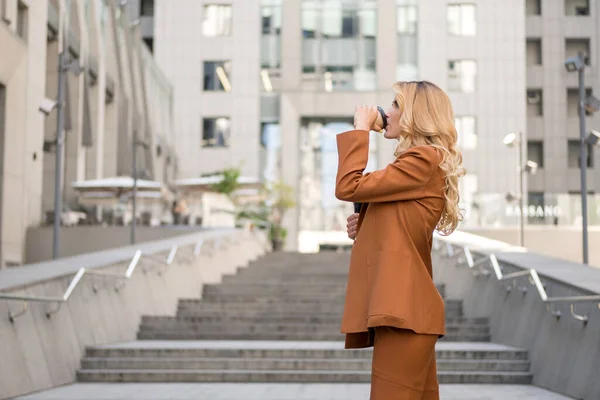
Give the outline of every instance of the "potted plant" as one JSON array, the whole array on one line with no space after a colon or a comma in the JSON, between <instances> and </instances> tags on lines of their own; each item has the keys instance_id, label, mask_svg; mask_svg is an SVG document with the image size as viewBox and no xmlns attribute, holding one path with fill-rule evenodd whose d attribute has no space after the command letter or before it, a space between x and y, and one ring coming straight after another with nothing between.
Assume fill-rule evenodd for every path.
<instances>
[{"instance_id":1,"label":"potted plant","mask_svg":"<svg viewBox=\"0 0 600 400\"><path fill-rule=\"evenodd\" d=\"M266 186L268 194L267 204L270 210L270 217L269 219L271 224L270 237L274 251L278 251L282 250L288 232L282 225L285 214L291 208L295 206L294 193L293 188L280 181Z\"/></svg>"}]
</instances>

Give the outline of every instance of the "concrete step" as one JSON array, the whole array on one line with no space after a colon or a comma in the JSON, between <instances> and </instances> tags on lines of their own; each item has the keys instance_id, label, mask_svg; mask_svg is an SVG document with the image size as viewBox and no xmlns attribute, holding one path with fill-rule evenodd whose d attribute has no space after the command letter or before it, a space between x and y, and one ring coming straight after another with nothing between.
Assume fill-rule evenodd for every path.
<instances>
[{"instance_id":1,"label":"concrete step","mask_svg":"<svg viewBox=\"0 0 600 400\"><path fill-rule=\"evenodd\" d=\"M264 334L272 332L281 333L339 333L340 328L340 324L339 320L308 324L289 322L286 323L277 321L258 324L240 321L228 322L219 322L201 323L175 318L166 318L162 320L155 320L145 322L140 325L140 331L162 331L173 330L186 331L187 333L230 332L236 332ZM480 324L450 324L446 326L446 334L463 335L489 335L489 326Z\"/></svg>"},{"instance_id":2,"label":"concrete step","mask_svg":"<svg viewBox=\"0 0 600 400\"><path fill-rule=\"evenodd\" d=\"M229 312L226 314L221 314L204 311L196 311L188 315L184 314L173 316L142 316L142 324L150 323L151 324L157 321L185 321L199 323L209 323L214 322L225 323L244 322L256 324L279 322L284 323L290 322L295 323L329 323L340 320L340 315L335 313L324 313L317 315L309 313L289 313L285 312L279 313L265 313ZM456 325L460 324L471 325L489 325L489 318L462 318L446 318L446 325Z\"/></svg>"},{"instance_id":3,"label":"concrete step","mask_svg":"<svg viewBox=\"0 0 600 400\"><path fill-rule=\"evenodd\" d=\"M238 341L219 340L215 341L138 341L120 344L86 347L85 356L95 358L121 357L140 358L144 357L149 358L165 357L170 358L289 358L300 359L371 359L372 348L362 349L343 349L343 343L338 342L288 341ZM527 360L528 354L526 350L492 343L437 342L436 347L436 359L441 360Z\"/></svg>"},{"instance_id":4,"label":"concrete step","mask_svg":"<svg viewBox=\"0 0 600 400\"><path fill-rule=\"evenodd\" d=\"M270 358L180 358L158 357L154 358L144 357L137 358L133 357L113 357L105 358L87 357L82 360L82 369L87 370L113 369L126 370L166 369L187 370L209 370L213 369L224 370L296 370L307 371L312 370L335 371L371 371L371 359L346 359ZM437 365L437 371L480 371L525 372L529 371L530 363L525 360L487 360L438 360Z\"/></svg>"},{"instance_id":5,"label":"concrete step","mask_svg":"<svg viewBox=\"0 0 600 400\"><path fill-rule=\"evenodd\" d=\"M340 383L370 383L370 372L364 371L325 371L315 370L311 371L261 370L168 370L161 369L145 370L130 370L109 369L105 370L77 370L77 377L80 382L230 382L284 382L289 383L293 382L302 383L317 382ZM440 371L437 376L440 384L462 383L483 384L530 384L533 376L527 372L496 372Z\"/></svg>"},{"instance_id":6,"label":"concrete step","mask_svg":"<svg viewBox=\"0 0 600 400\"><path fill-rule=\"evenodd\" d=\"M184 331L176 329L145 329L138 331L137 338L140 340L239 340L247 340L294 341L342 341L345 337L343 334L334 332L266 332L257 333L249 332L236 332L228 329L220 331L210 331L206 330L200 331ZM482 334L448 334L439 340L444 341L483 342L490 340L490 335Z\"/></svg>"}]
</instances>

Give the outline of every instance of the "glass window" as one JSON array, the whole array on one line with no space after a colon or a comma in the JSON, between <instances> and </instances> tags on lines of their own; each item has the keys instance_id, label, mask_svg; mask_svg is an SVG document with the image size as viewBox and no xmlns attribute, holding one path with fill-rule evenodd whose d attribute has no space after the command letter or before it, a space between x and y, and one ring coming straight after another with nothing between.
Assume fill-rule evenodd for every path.
<instances>
[{"instance_id":1,"label":"glass window","mask_svg":"<svg viewBox=\"0 0 600 400\"><path fill-rule=\"evenodd\" d=\"M568 168L580 168L580 154L581 140L568 140ZM593 146L587 143L587 168L593 168Z\"/></svg>"},{"instance_id":2,"label":"glass window","mask_svg":"<svg viewBox=\"0 0 600 400\"><path fill-rule=\"evenodd\" d=\"M579 117L579 90L575 88L567 88L567 117ZM592 88L586 88L586 98L592 96ZM592 115L592 113L586 110L586 115L588 116Z\"/></svg>"},{"instance_id":3,"label":"glass window","mask_svg":"<svg viewBox=\"0 0 600 400\"><path fill-rule=\"evenodd\" d=\"M376 2L371 0L359 2L351 2L343 0L332 0L327 2L315 1L306 1L302 2L303 60L303 84L304 90L342 91L351 90L374 90L376 86L376 41L377 27Z\"/></svg>"},{"instance_id":4,"label":"glass window","mask_svg":"<svg viewBox=\"0 0 600 400\"><path fill-rule=\"evenodd\" d=\"M474 36L476 32L476 9L474 4L452 4L448 6L447 11L448 33L455 36Z\"/></svg>"},{"instance_id":5,"label":"glass window","mask_svg":"<svg viewBox=\"0 0 600 400\"><path fill-rule=\"evenodd\" d=\"M141 0L140 7L140 14L143 16L153 16L154 14L154 0Z\"/></svg>"},{"instance_id":6,"label":"glass window","mask_svg":"<svg viewBox=\"0 0 600 400\"><path fill-rule=\"evenodd\" d=\"M408 35L412 36L416 35L417 31L417 26L418 22L417 15L417 6L399 6L397 10L397 30L398 34L403 35Z\"/></svg>"},{"instance_id":7,"label":"glass window","mask_svg":"<svg viewBox=\"0 0 600 400\"><path fill-rule=\"evenodd\" d=\"M448 87L449 91L468 93L473 93L476 89L476 81L477 73L476 62L472 60L452 60L448 62Z\"/></svg>"},{"instance_id":8,"label":"glass window","mask_svg":"<svg viewBox=\"0 0 600 400\"><path fill-rule=\"evenodd\" d=\"M204 85L203 87L205 91L231 91L231 84L230 80L231 68L231 61L204 61Z\"/></svg>"},{"instance_id":9,"label":"glass window","mask_svg":"<svg viewBox=\"0 0 600 400\"><path fill-rule=\"evenodd\" d=\"M565 57L568 58L577 56L579 53L583 53L585 60L586 65L590 65L590 38L566 38L565 41Z\"/></svg>"},{"instance_id":10,"label":"glass window","mask_svg":"<svg viewBox=\"0 0 600 400\"><path fill-rule=\"evenodd\" d=\"M541 0L526 0L526 15L541 15Z\"/></svg>"},{"instance_id":11,"label":"glass window","mask_svg":"<svg viewBox=\"0 0 600 400\"><path fill-rule=\"evenodd\" d=\"M565 0L565 15L570 16L590 16L590 4L589 0Z\"/></svg>"},{"instance_id":12,"label":"glass window","mask_svg":"<svg viewBox=\"0 0 600 400\"><path fill-rule=\"evenodd\" d=\"M528 89L527 92L527 113L529 117L542 116L543 114L543 93L541 89Z\"/></svg>"},{"instance_id":13,"label":"glass window","mask_svg":"<svg viewBox=\"0 0 600 400\"><path fill-rule=\"evenodd\" d=\"M477 148L476 118L472 116L459 116L455 118L455 127L458 135L457 139L457 143L460 148L466 150L473 150Z\"/></svg>"},{"instance_id":14,"label":"glass window","mask_svg":"<svg viewBox=\"0 0 600 400\"><path fill-rule=\"evenodd\" d=\"M261 79L264 85L266 78L270 83L271 74L277 74L277 71L271 71L271 69L279 69L281 64L281 6L275 5L271 5L261 7L262 21L261 50L261 68L268 70L265 72L261 72Z\"/></svg>"},{"instance_id":15,"label":"glass window","mask_svg":"<svg viewBox=\"0 0 600 400\"><path fill-rule=\"evenodd\" d=\"M539 65L543 64L542 63L542 47L540 38L528 38L526 42L526 46L527 66Z\"/></svg>"},{"instance_id":16,"label":"glass window","mask_svg":"<svg viewBox=\"0 0 600 400\"><path fill-rule=\"evenodd\" d=\"M202 146L203 148L212 147L228 147L229 143L231 123L230 118L226 117L221 117L217 118L203 118Z\"/></svg>"},{"instance_id":17,"label":"glass window","mask_svg":"<svg viewBox=\"0 0 600 400\"><path fill-rule=\"evenodd\" d=\"M16 32L22 39L27 40L28 22L28 8L23 2L19 1L18 2L17 17L17 21Z\"/></svg>"},{"instance_id":18,"label":"glass window","mask_svg":"<svg viewBox=\"0 0 600 400\"><path fill-rule=\"evenodd\" d=\"M544 166L543 141L539 140L530 140L527 144L527 159L533 161L538 164L538 168L543 168Z\"/></svg>"},{"instance_id":19,"label":"glass window","mask_svg":"<svg viewBox=\"0 0 600 400\"><path fill-rule=\"evenodd\" d=\"M231 35L232 19L232 9L231 5L206 5L204 8L203 33L205 37L227 36Z\"/></svg>"}]
</instances>

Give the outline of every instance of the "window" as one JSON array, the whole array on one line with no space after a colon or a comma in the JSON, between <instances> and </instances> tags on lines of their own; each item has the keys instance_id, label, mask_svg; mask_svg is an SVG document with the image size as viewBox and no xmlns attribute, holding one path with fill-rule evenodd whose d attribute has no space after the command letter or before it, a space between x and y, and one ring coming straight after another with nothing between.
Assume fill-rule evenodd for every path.
<instances>
[{"instance_id":1,"label":"window","mask_svg":"<svg viewBox=\"0 0 600 400\"><path fill-rule=\"evenodd\" d=\"M205 37L227 36L231 35L232 17L232 7L229 5L206 5L204 8L203 33Z\"/></svg>"},{"instance_id":2,"label":"window","mask_svg":"<svg viewBox=\"0 0 600 400\"><path fill-rule=\"evenodd\" d=\"M262 35L279 35L281 32L281 6L261 6L262 26Z\"/></svg>"},{"instance_id":3,"label":"window","mask_svg":"<svg viewBox=\"0 0 600 400\"><path fill-rule=\"evenodd\" d=\"M539 140L530 140L527 144L527 160L530 160L538 164L538 168L544 168L543 141Z\"/></svg>"},{"instance_id":4,"label":"window","mask_svg":"<svg viewBox=\"0 0 600 400\"><path fill-rule=\"evenodd\" d=\"M148 38L143 38L143 40L146 45L151 53L153 53L153 38L151 37L146 37Z\"/></svg>"},{"instance_id":5,"label":"window","mask_svg":"<svg viewBox=\"0 0 600 400\"><path fill-rule=\"evenodd\" d=\"M417 26L418 22L417 13L417 6L402 5L404 6L398 6L397 13L397 28L398 34L402 35L415 36L417 32Z\"/></svg>"},{"instance_id":6,"label":"window","mask_svg":"<svg viewBox=\"0 0 600 400\"><path fill-rule=\"evenodd\" d=\"M303 39L302 46L302 66L303 70L302 83L304 90L323 91L368 91L376 89L376 51L377 17L376 1L351 2L344 0L330 0L326 2L313 0L304 0L302 4L302 12L301 19Z\"/></svg>"},{"instance_id":7,"label":"window","mask_svg":"<svg viewBox=\"0 0 600 400\"><path fill-rule=\"evenodd\" d=\"M452 4L448 5L447 12L448 34L455 36L474 36L476 33L476 25L475 4Z\"/></svg>"},{"instance_id":8,"label":"window","mask_svg":"<svg viewBox=\"0 0 600 400\"><path fill-rule=\"evenodd\" d=\"M580 152L581 140L568 140L568 168L580 168ZM593 168L593 146L589 144L586 144L587 148L587 168Z\"/></svg>"},{"instance_id":9,"label":"window","mask_svg":"<svg viewBox=\"0 0 600 400\"><path fill-rule=\"evenodd\" d=\"M472 60L454 60L448 62L448 87L449 91L469 93L475 92L476 86L476 62Z\"/></svg>"},{"instance_id":10,"label":"window","mask_svg":"<svg viewBox=\"0 0 600 400\"><path fill-rule=\"evenodd\" d=\"M567 88L567 116L572 117L579 117L579 90L575 88ZM586 98L592 95L592 88L586 88ZM586 110L586 115L588 116L592 115L592 113Z\"/></svg>"},{"instance_id":11,"label":"window","mask_svg":"<svg viewBox=\"0 0 600 400\"><path fill-rule=\"evenodd\" d=\"M583 53L585 60L586 65L590 65L590 38L566 38L565 41L565 54L566 58L577 56L579 53Z\"/></svg>"},{"instance_id":12,"label":"window","mask_svg":"<svg viewBox=\"0 0 600 400\"><path fill-rule=\"evenodd\" d=\"M18 0L17 18L17 22L16 31L17 35L27 41L28 21L28 7L22 2Z\"/></svg>"},{"instance_id":13,"label":"window","mask_svg":"<svg viewBox=\"0 0 600 400\"><path fill-rule=\"evenodd\" d=\"M565 15L570 16L590 16L590 7L589 0L565 0Z\"/></svg>"},{"instance_id":14,"label":"window","mask_svg":"<svg viewBox=\"0 0 600 400\"><path fill-rule=\"evenodd\" d=\"M477 148L476 118L472 116L460 116L455 118L455 127L457 131L458 137L458 145L461 149L468 150L473 150Z\"/></svg>"},{"instance_id":15,"label":"window","mask_svg":"<svg viewBox=\"0 0 600 400\"><path fill-rule=\"evenodd\" d=\"M281 64L281 40L280 36L281 32L281 23L282 9L280 5L275 5L271 6L261 6L262 24L261 49L261 67L264 69L279 69ZM261 79L265 80L261 73ZM271 72L270 70L265 73Z\"/></svg>"},{"instance_id":16,"label":"window","mask_svg":"<svg viewBox=\"0 0 600 400\"><path fill-rule=\"evenodd\" d=\"M541 15L542 10L541 9L541 0L526 0L526 15Z\"/></svg>"},{"instance_id":17,"label":"window","mask_svg":"<svg viewBox=\"0 0 600 400\"><path fill-rule=\"evenodd\" d=\"M154 14L154 0L141 0L140 7L140 15L143 16L153 16Z\"/></svg>"},{"instance_id":18,"label":"window","mask_svg":"<svg viewBox=\"0 0 600 400\"><path fill-rule=\"evenodd\" d=\"M526 47L527 65L529 66L538 65L542 65L542 47L540 38L528 38L526 43Z\"/></svg>"},{"instance_id":19,"label":"window","mask_svg":"<svg viewBox=\"0 0 600 400\"><path fill-rule=\"evenodd\" d=\"M527 92L527 115L530 117L539 116L543 116L543 98L541 89L528 89Z\"/></svg>"},{"instance_id":20,"label":"window","mask_svg":"<svg viewBox=\"0 0 600 400\"><path fill-rule=\"evenodd\" d=\"M202 146L203 148L212 147L229 147L230 130L231 126L230 118L224 117L217 118L203 118Z\"/></svg>"},{"instance_id":21,"label":"window","mask_svg":"<svg viewBox=\"0 0 600 400\"><path fill-rule=\"evenodd\" d=\"M205 91L231 91L231 85L229 77L231 73L231 61L206 61L204 64L204 85L203 87Z\"/></svg>"}]
</instances>

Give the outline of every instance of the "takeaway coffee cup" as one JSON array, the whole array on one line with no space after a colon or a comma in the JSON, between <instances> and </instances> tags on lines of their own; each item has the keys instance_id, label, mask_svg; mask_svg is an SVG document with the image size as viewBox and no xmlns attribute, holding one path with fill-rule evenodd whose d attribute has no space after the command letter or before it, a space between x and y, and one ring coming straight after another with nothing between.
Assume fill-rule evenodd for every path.
<instances>
[{"instance_id":1,"label":"takeaway coffee cup","mask_svg":"<svg viewBox=\"0 0 600 400\"><path fill-rule=\"evenodd\" d=\"M381 106L377 106L378 114L377 118L375 122L375 125L380 127L382 128L380 132L384 130L387 125L387 119L386 114L382 107Z\"/></svg>"}]
</instances>

